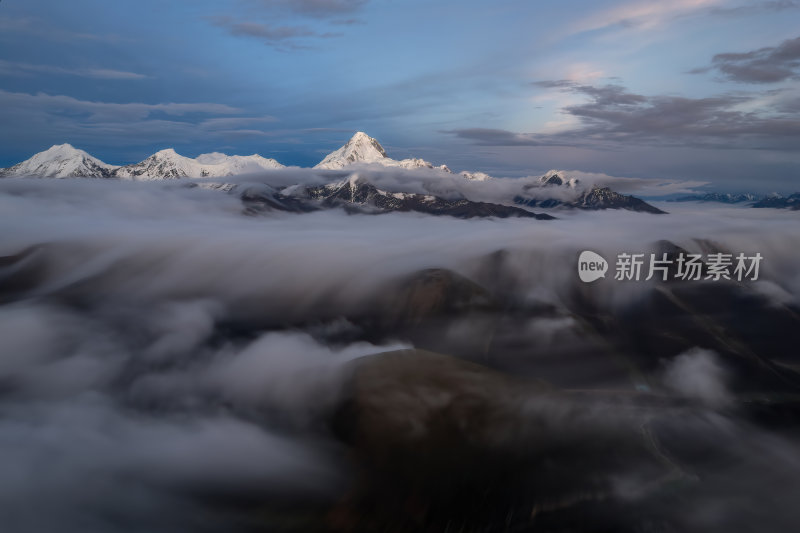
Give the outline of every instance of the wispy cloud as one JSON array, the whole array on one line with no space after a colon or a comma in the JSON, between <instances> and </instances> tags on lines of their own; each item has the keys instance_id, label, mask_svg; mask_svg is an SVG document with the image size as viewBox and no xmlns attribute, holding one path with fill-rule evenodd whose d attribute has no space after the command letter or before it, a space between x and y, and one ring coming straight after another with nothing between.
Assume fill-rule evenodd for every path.
<instances>
[{"instance_id":1,"label":"wispy cloud","mask_svg":"<svg viewBox=\"0 0 800 533\"><path fill-rule=\"evenodd\" d=\"M231 35L239 37L254 38L280 51L300 50L314 48L309 43L316 39L327 39L343 36L339 31L324 31L327 24L340 27L364 24L362 20L353 16L365 6L369 0L244 0L250 7L250 19L239 15L223 14L207 18L214 25L224 29ZM279 25L274 20L283 20Z\"/></svg>"},{"instance_id":2,"label":"wispy cloud","mask_svg":"<svg viewBox=\"0 0 800 533\"><path fill-rule=\"evenodd\" d=\"M94 78L105 79L129 80L138 79L144 79L150 77L145 75L132 72L122 71L110 69L98 69L86 69L84 75Z\"/></svg>"},{"instance_id":3,"label":"wispy cloud","mask_svg":"<svg viewBox=\"0 0 800 533\"><path fill-rule=\"evenodd\" d=\"M517 133L502 129L482 128L462 128L451 130L443 130L443 133L449 133L454 134L460 138L476 142L478 144L486 146L544 146L551 144L546 137L540 135L529 133Z\"/></svg>"},{"instance_id":4,"label":"wispy cloud","mask_svg":"<svg viewBox=\"0 0 800 533\"><path fill-rule=\"evenodd\" d=\"M331 21L331 24L342 26L346 26L359 25L366 24L362 19L354 18L349 18L347 19L336 19Z\"/></svg>"},{"instance_id":5,"label":"wispy cloud","mask_svg":"<svg viewBox=\"0 0 800 533\"><path fill-rule=\"evenodd\" d=\"M655 2L651 1L630 3L620 6L596 12L577 21L571 29L571 33L579 33L616 27L644 29L650 29L661 25L666 22L683 15L720 4L720 0L670 0L669 2L663 1Z\"/></svg>"},{"instance_id":6,"label":"wispy cloud","mask_svg":"<svg viewBox=\"0 0 800 533\"><path fill-rule=\"evenodd\" d=\"M208 128L217 129L232 129L246 127L251 127L255 125L262 124L274 123L279 120L273 116L261 116L259 117L224 117L207 119L201 122L201 125Z\"/></svg>"},{"instance_id":7,"label":"wispy cloud","mask_svg":"<svg viewBox=\"0 0 800 533\"><path fill-rule=\"evenodd\" d=\"M776 12L800 8L800 2L793 0L773 0L771 1L765 1L749 2L742 5L734 6L723 6L712 8L709 13L716 15L729 16L742 16L755 14L759 12Z\"/></svg>"},{"instance_id":8,"label":"wispy cloud","mask_svg":"<svg viewBox=\"0 0 800 533\"><path fill-rule=\"evenodd\" d=\"M140 144L161 143L168 145L265 136L264 125L278 121L274 116L246 116L242 110L225 104L203 102L199 103L174 102L153 104L137 102L119 103L82 100L71 96L40 93L35 94L0 91L0 123L10 126L0 131L0 142L5 143L27 137L41 137L41 132L46 132L54 141L95 142L101 137L106 145L125 146Z\"/></svg>"},{"instance_id":9,"label":"wispy cloud","mask_svg":"<svg viewBox=\"0 0 800 533\"><path fill-rule=\"evenodd\" d=\"M225 30L233 36L254 38L260 40L265 44L281 50L290 50L308 48L308 46L301 43L301 39L314 38L327 38L338 37L340 34L328 32L319 33L305 26L279 26L254 22L237 20L227 16L216 16L210 18L211 23Z\"/></svg>"},{"instance_id":10,"label":"wispy cloud","mask_svg":"<svg viewBox=\"0 0 800 533\"><path fill-rule=\"evenodd\" d=\"M0 59L0 73L7 75L25 75L38 74L75 76L98 79L121 80L136 80L149 78L148 76L138 73L111 69L95 68L69 68L51 65L32 64L21 62L13 62Z\"/></svg>"},{"instance_id":11,"label":"wispy cloud","mask_svg":"<svg viewBox=\"0 0 800 533\"><path fill-rule=\"evenodd\" d=\"M366 5L369 0L259 0L258 3L268 8L276 10L282 10L300 15L318 18L340 17L345 16L358 11Z\"/></svg>"},{"instance_id":12,"label":"wispy cloud","mask_svg":"<svg viewBox=\"0 0 800 533\"><path fill-rule=\"evenodd\" d=\"M787 40L774 47L767 47L742 53L722 53L714 56L710 66L694 69L690 72L694 74L716 71L722 74L727 80L745 83L774 83L800 77L800 37Z\"/></svg>"},{"instance_id":13,"label":"wispy cloud","mask_svg":"<svg viewBox=\"0 0 800 533\"><path fill-rule=\"evenodd\" d=\"M41 18L33 17L14 17L0 16L0 30L4 33L23 33L47 40L66 42L78 40L81 41L92 41L114 43L121 41L122 39L119 35L107 33L100 33L80 32L70 31L49 23Z\"/></svg>"},{"instance_id":14,"label":"wispy cloud","mask_svg":"<svg viewBox=\"0 0 800 533\"><path fill-rule=\"evenodd\" d=\"M761 13L772 13L800 8L800 1L788 0L748 1L735 5L725 0L671 0L669 1L638 1L595 12L577 21L569 30L572 34L617 28L632 30L651 30L665 25L676 20L696 16L713 16L736 17L752 16Z\"/></svg>"},{"instance_id":15,"label":"wispy cloud","mask_svg":"<svg viewBox=\"0 0 800 533\"><path fill-rule=\"evenodd\" d=\"M4 107L8 105L27 106L36 106L42 109L57 109L74 114L79 113L94 121L109 120L126 120L146 118L155 113L162 113L172 116L182 116L195 113L204 114L240 114L241 110L224 104L210 103L160 103L156 104L138 103L116 103L82 100L64 95L52 95L44 93L31 94L25 93L17 93L0 90L0 100Z\"/></svg>"}]
</instances>

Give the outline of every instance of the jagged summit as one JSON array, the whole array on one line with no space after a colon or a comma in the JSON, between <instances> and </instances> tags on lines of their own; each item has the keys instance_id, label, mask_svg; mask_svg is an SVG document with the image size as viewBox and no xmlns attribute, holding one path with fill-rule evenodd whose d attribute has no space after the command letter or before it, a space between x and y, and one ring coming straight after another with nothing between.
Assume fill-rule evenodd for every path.
<instances>
[{"instance_id":1,"label":"jagged summit","mask_svg":"<svg viewBox=\"0 0 800 533\"><path fill-rule=\"evenodd\" d=\"M367 150L373 150L378 153L381 157L385 158L388 157L384 149L376 139L371 137L362 131L357 131L347 144L354 149L358 149L360 147L367 147Z\"/></svg>"},{"instance_id":2,"label":"jagged summit","mask_svg":"<svg viewBox=\"0 0 800 533\"><path fill-rule=\"evenodd\" d=\"M555 169L551 169L542 176L539 179L540 184L544 186L552 185L559 186L565 186L574 188L581 182L576 178L568 178L565 172Z\"/></svg>"}]
</instances>

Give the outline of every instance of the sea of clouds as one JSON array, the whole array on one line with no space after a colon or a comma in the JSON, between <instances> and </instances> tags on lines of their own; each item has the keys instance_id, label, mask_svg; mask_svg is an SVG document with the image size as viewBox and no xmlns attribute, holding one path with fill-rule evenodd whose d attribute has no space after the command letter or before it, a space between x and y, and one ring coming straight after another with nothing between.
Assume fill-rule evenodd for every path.
<instances>
[{"instance_id":1,"label":"sea of clouds","mask_svg":"<svg viewBox=\"0 0 800 533\"><path fill-rule=\"evenodd\" d=\"M619 252L648 252L663 238L693 251L699 249L698 239L710 240L735 252L762 253L762 279L751 286L778 305L800 304L798 214L785 211L669 204L665 217L624 211L557 213L557 221L479 219L463 220L410 213L350 216L340 209L303 214L270 212L246 217L238 195L171 183L143 183L80 179L0 179L0 523L10 532L229 531L247 527L222 511L211 511L202 504L205 497L335 499L351 477L343 445L331 438L324 421L342 395L349 363L362 356L410 346L407 338L382 342L327 342L312 325L332 327L370 309L376 295L393 281L427 268L444 268L476 280L490 254L504 249L511 257L502 271L520 297L557 304L578 282L574 258L586 248L612 259ZM725 364L700 347L664 363L664 388L697 404L690 417L668 417L668 430L735 442L728 467L709 470L710 483L699 501L685 502L685 527L750 532L736 517L784 526L799 518L789 500L800 476L797 442L750 427L731 411ZM600 281L594 288L597 301L609 307L629 305L652 286L648 283L617 285ZM383 188L425 193L454 191L448 181L432 192L430 182L397 182L408 173L370 171L368 177ZM557 345L575 322L561 317L528 324L543 349ZM320 183L338 177L291 169L269 174L269 184ZM751 492L774 494L774 498L756 498L757 509L736 510L735 501ZM492 184L453 181L469 195ZM507 197L504 181L481 198ZM247 333L231 330L232 325L247 324ZM624 475L619 480L620 494L627 494ZM259 182L251 176L240 185Z\"/></svg>"}]
</instances>

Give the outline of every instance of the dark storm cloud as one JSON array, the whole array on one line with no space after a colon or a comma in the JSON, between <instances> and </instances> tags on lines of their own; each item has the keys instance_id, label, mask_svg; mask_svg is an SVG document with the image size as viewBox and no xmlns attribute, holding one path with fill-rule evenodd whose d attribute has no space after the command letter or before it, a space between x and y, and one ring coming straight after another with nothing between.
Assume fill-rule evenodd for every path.
<instances>
[{"instance_id":1,"label":"dark storm cloud","mask_svg":"<svg viewBox=\"0 0 800 533\"><path fill-rule=\"evenodd\" d=\"M745 83L775 83L791 79L797 79L800 66L800 36L793 39L789 39L774 47L767 47L742 53L723 53L715 55L710 66L695 69L690 72L695 74L716 71L723 75L727 80Z\"/></svg>"},{"instance_id":2,"label":"dark storm cloud","mask_svg":"<svg viewBox=\"0 0 800 533\"><path fill-rule=\"evenodd\" d=\"M734 148L794 150L796 136L800 135L800 121L792 101L777 99L771 103L759 103L762 96L780 96L781 92L764 95L744 94L726 94L703 98L692 98L668 95L646 96L630 92L620 85L593 86L576 84L567 80L536 82L535 86L581 94L590 99L586 103L564 107L561 112L579 118L581 127L553 134L519 133L495 129L469 128L448 131L459 137L490 146L594 145L619 143L670 146L702 146L716 148Z\"/></svg>"}]
</instances>

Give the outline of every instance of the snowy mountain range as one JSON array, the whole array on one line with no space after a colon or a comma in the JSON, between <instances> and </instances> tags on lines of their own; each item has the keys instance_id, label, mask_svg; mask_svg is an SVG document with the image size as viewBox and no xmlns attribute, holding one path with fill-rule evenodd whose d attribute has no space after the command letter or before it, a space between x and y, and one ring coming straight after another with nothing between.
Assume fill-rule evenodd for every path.
<instances>
[{"instance_id":1,"label":"snowy mountain range","mask_svg":"<svg viewBox=\"0 0 800 533\"><path fill-rule=\"evenodd\" d=\"M345 145L329 154L312 169L322 172L352 170L352 174L344 179L332 172L333 183L320 186L298 184L287 187L236 185L232 183L202 183L202 187L237 193L250 211L277 210L304 212L321 208L342 207L359 212L412 211L468 218L478 216L553 218L534 213L529 208L623 209L653 213L663 212L639 199L619 194L606 188L588 186L560 171L552 170L540 177L512 180L514 192L510 192L508 180L496 179L482 172L453 173L446 165L436 166L426 160L415 158L397 160L390 158L377 140L359 131ZM220 153L203 154L195 158L184 157L171 149L162 150L138 163L122 166L109 165L68 144L55 146L7 169L0 169L0 177L30 176L59 178L84 177L144 181L155 181L188 178L222 178L239 175L260 174L285 167L278 162L256 154L248 156L230 156ZM424 178L433 185L423 191L410 189L403 182L388 191L358 175L388 168L427 171Z\"/></svg>"},{"instance_id":2,"label":"snowy mountain range","mask_svg":"<svg viewBox=\"0 0 800 533\"><path fill-rule=\"evenodd\" d=\"M118 168L115 172L116 177L127 179L146 180L155 180L172 179L186 177L225 177L257 172L284 167L274 159L268 159L256 154L248 156L230 156L219 153L203 154L194 159L179 155L172 149L166 149L158 152L139 163Z\"/></svg>"},{"instance_id":3,"label":"snowy mountain range","mask_svg":"<svg viewBox=\"0 0 800 533\"><path fill-rule=\"evenodd\" d=\"M245 156L230 156L219 153L204 154L194 159L179 155L172 149L162 150L138 163L124 166L109 165L83 151L68 144L54 146L18 164L6 169L0 169L0 177L19 176L30 176L60 178L77 177L134 179L143 181L171 179L187 177L225 177L261 171L268 169L283 168L277 161L257 155Z\"/></svg>"},{"instance_id":4,"label":"snowy mountain range","mask_svg":"<svg viewBox=\"0 0 800 533\"><path fill-rule=\"evenodd\" d=\"M63 178L67 177L120 178L146 181L181 178L226 177L285 167L274 159L266 158L256 154L248 156L231 156L220 153L203 154L194 159L182 156L173 149L162 150L138 163L122 166L109 165L81 150L75 148L68 144L54 146L33 156L29 159L6 169L0 169L0 176L30 176ZM338 170L352 166L375 166L408 169L435 169L450 174L454 173L445 165L436 166L429 162L418 158L395 160L389 157L378 141L362 132L357 132L345 145L329 154L313 168L324 170ZM483 181L492 178L485 173L464 171L460 175L470 180Z\"/></svg>"}]
</instances>

